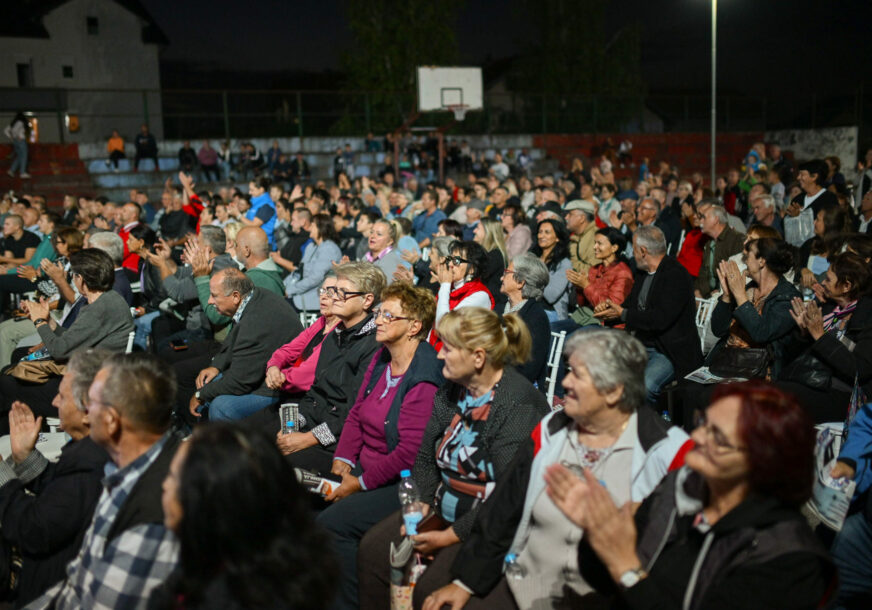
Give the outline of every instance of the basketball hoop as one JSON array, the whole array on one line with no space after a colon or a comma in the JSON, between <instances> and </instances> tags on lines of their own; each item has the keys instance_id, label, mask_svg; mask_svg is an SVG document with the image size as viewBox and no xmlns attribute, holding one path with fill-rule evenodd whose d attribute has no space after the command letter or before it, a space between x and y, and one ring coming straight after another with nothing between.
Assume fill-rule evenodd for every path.
<instances>
[{"instance_id":1,"label":"basketball hoop","mask_svg":"<svg viewBox=\"0 0 872 610\"><path fill-rule=\"evenodd\" d=\"M453 112L455 117L455 120L459 121L463 121L466 113L470 106L463 104L457 104L455 105L448 105L447 109Z\"/></svg>"}]
</instances>

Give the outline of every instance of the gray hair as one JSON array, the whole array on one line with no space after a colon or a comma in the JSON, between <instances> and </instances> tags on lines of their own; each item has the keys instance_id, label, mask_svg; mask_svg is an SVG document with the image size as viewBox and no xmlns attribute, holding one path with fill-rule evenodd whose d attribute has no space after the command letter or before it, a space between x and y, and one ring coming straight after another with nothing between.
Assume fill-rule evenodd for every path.
<instances>
[{"instance_id":1,"label":"gray hair","mask_svg":"<svg viewBox=\"0 0 872 610\"><path fill-rule=\"evenodd\" d=\"M99 400L106 405L112 406L139 430L162 434L170 427L171 421L172 406L175 402L176 388L176 376L172 367L153 355L143 352L130 354L114 354L106 360L102 369L108 372Z\"/></svg>"},{"instance_id":2,"label":"gray hair","mask_svg":"<svg viewBox=\"0 0 872 610\"><path fill-rule=\"evenodd\" d=\"M542 298L544 290L548 283L550 278L547 266L536 256L529 252L527 252L515 257L512 261L517 281L524 282L521 292L523 298L537 300Z\"/></svg>"},{"instance_id":3,"label":"gray hair","mask_svg":"<svg viewBox=\"0 0 872 610\"><path fill-rule=\"evenodd\" d=\"M89 243L90 247L96 248L103 251L109 255L116 267L122 265L124 247L123 242L119 235L106 231L93 233L90 238Z\"/></svg>"},{"instance_id":4,"label":"gray hair","mask_svg":"<svg viewBox=\"0 0 872 610\"><path fill-rule=\"evenodd\" d=\"M432 242L431 255L433 250L441 257L446 257L450 255L450 246L455 240L455 238L451 236L436 236Z\"/></svg>"},{"instance_id":5,"label":"gray hair","mask_svg":"<svg viewBox=\"0 0 872 610\"><path fill-rule=\"evenodd\" d=\"M758 200L767 208L774 209L776 205L775 199L771 195L765 194L767 195L762 195L756 198Z\"/></svg>"},{"instance_id":6,"label":"gray hair","mask_svg":"<svg viewBox=\"0 0 872 610\"><path fill-rule=\"evenodd\" d=\"M665 255L667 248L665 237L661 229L653 225L639 226L634 233L633 237L636 241L636 247L643 247L653 256Z\"/></svg>"},{"instance_id":7,"label":"gray hair","mask_svg":"<svg viewBox=\"0 0 872 610\"><path fill-rule=\"evenodd\" d=\"M96 348L86 348L75 351L68 362L65 375L72 375L72 393L75 406L80 411L85 412L87 408L88 393L94 378L105 362L113 353L107 350Z\"/></svg>"},{"instance_id":8,"label":"gray hair","mask_svg":"<svg viewBox=\"0 0 872 610\"><path fill-rule=\"evenodd\" d=\"M236 268L230 267L221 271L221 287L225 296L229 296L234 292L238 292L243 298L252 292L255 287L253 281L244 273Z\"/></svg>"},{"instance_id":9,"label":"gray hair","mask_svg":"<svg viewBox=\"0 0 872 610\"><path fill-rule=\"evenodd\" d=\"M646 196L639 201L637 207L641 207L642 203L648 202L655 208L658 214L660 213L661 209L661 204L656 198L652 197ZM658 186L654 188L659 188Z\"/></svg>"},{"instance_id":10,"label":"gray hair","mask_svg":"<svg viewBox=\"0 0 872 610\"><path fill-rule=\"evenodd\" d=\"M220 227L212 225L205 225L200 228L200 233L205 244L209 246L216 255L224 254L226 250L227 239L224 230Z\"/></svg>"},{"instance_id":11,"label":"gray hair","mask_svg":"<svg viewBox=\"0 0 872 610\"><path fill-rule=\"evenodd\" d=\"M728 217L727 213L725 209L722 205L718 204L704 204L708 206L717 219L719 224L726 225L728 222ZM702 207L706 207L702 204L698 206L698 210Z\"/></svg>"},{"instance_id":12,"label":"gray hair","mask_svg":"<svg viewBox=\"0 0 872 610\"><path fill-rule=\"evenodd\" d=\"M594 386L599 393L604 394L622 387L622 394L617 407L621 411L631 413L644 405L646 394L644 375L648 359L645 347L637 338L622 330L601 328L573 334L566 342L564 349L564 355L567 359L574 355L585 366Z\"/></svg>"}]
</instances>

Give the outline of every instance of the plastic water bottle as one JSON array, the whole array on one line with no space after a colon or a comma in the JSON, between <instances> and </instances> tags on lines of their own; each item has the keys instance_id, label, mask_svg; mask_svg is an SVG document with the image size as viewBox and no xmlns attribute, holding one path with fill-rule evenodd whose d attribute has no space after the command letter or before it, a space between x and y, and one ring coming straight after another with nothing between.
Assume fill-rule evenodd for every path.
<instances>
[{"instance_id":1,"label":"plastic water bottle","mask_svg":"<svg viewBox=\"0 0 872 610\"><path fill-rule=\"evenodd\" d=\"M507 579L518 580L522 579L526 574L526 572L522 565L518 563L517 555L514 553L510 553L505 556L505 572Z\"/></svg>"},{"instance_id":2,"label":"plastic water bottle","mask_svg":"<svg viewBox=\"0 0 872 610\"><path fill-rule=\"evenodd\" d=\"M420 494L414 479L412 479L410 470L403 470L401 473L401 480L399 484L398 493L400 503L402 507L403 518L407 536L412 536L417 535L417 526L423 518L422 505L420 498Z\"/></svg>"}]
</instances>

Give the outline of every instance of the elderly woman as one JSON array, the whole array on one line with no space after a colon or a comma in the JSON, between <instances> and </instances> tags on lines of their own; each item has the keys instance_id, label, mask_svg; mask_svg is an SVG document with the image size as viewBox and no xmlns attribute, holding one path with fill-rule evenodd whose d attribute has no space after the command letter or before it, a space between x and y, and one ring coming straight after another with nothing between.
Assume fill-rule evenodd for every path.
<instances>
[{"instance_id":1,"label":"elderly woman","mask_svg":"<svg viewBox=\"0 0 872 610\"><path fill-rule=\"evenodd\" d=\"M22 306L35 326L45 347L48 356L56 362L64 362L80 347L98 347L120 353L126 349L129 333L134 330L130 309L122 296L112 289L115 281L114 264L108 254L94 248L86 248L72 255L70 261L75 288L85 299L87 303L69 328L60 325L49 314L48 302L24 302ZM52 376L42 384L20 381L12 375L0 375L0 395L2 402L0 421L0 431L8 431L7 413L13 400L21 400L27 403L36 415L55 416L57 411L50 405L60 382L60 377Z\"/></svg>"},{"instance_id":2,"label":"elderly woman","mask_svg":"<svg viewBox=\"0 0 872 610\"><path fill-rule=\"evenodd\" d=\"M342 257L341 250L337 244L338 240L331 218L326 214L317 214L312 219L309 230L309 235L312 241L306 246L298 269L289 261L280 256L272 258L278 265L291 272L285 279L286 295L290 297L295 308L299 311L315 311L320 308L319 293L320 286L327 273Z\"/></svg>"},{"instance_id":3,"label":"elderly woman","mask_svg":"<svg viewBox=\"0 0 872 610\"><path fill-rule=\"evenodd\" d=\"M495 305L493 296L481 280L480 275L487 261L487 256L482 246L473 241L454 241L450 247L450 254L436 272L439 288L437 303L436 320L437 324L445 314L456 309L466 307L481 307L493 309Z\"/></svg>"},{"instance_id":4,"label":"elderly woman","mask_svg":"<svg viewBox=\"0 0 872 610\"><path fill-rule=\"evenodd\" d=\"M537 243L531 248L530 252L539 257L549 269L550 281L544 292L543 303L548 313L549 321L553 322L567 318L570 294L570 283L565 272L571 268L571 263L569 257L569 234L565 224L561 220L547 218L540 221L537 230Z\"/></svg>"},{"instance_id":5,"label":"elderly woman","mask_svg":"<svg viewBox=\"0 0 872 610\"><path fill-rule=\"evenodd\" d=\"M419 592L426 594L449 581L448 569L461 548L460 542L469 536L477 514L496 484L511 473L510 465L518 447L527 440L537 421L549 411L543 396L509 364L526 361L530 347L529 331L517 315L508 313L502 320L494 312L477 307L459 309L448 313L438 324L438 331L445 344L438 358L444 361L443 374L448 382L436 394L433 409L412 474L419 488L426 512L435 512L436 528L412 537L416 551L436 557L415 586L415 597L420 605ZM390 543L402 538L399 511L376 525L364 536L358 556L358 571L360 582L360 608L380 610L389 607L389 565L387 560Z\"/></svg>"},{"instance_id":6,"label":"elderly woman","mask_svg":"<svg viewBox=\"0 0 872 610\"><path fill-rule=\"evenodd\" d=\"M396 487L402 471L412 468L432 409L434 396L444 380L435 350L425 341L435 318L435 300L428 290L399 282L388 287L382 294L382 302L373 312L376 328L376 340L382 347L374 356L362 381L357 399L346 420L334 455L332 473L342 476L342 483L325 500L335 503L322 512L316 520L333 533L335 548L342 564L339 603L333 607L358 608L357 555L360 538L371 527L400 508Z\"/></svg>"},{"instance_id":7,"label":"elderly woman","mask_svg":"<svg viewBox=\"0 0 872 610\"><path fill-rule=\"evenodd\" d=\"M502 209L500 217L500 222L505 234L505 243L507 258L511 260L523 253L527 252L532 245L532 235L526 217L518 204L512 203L507 203Z\"/></svg>"},{"instance_id":8,"label":"elderly woman","mask_svg":"<svg viewBox=\"0 0 872 610\"><path fill-rule=\"evenodd\" d=\"M335 563L329 552L326 537L320 528L314 527L303 491L295 479L293 470L265 435L219 422L199 427L188 442L182 443L175 455L163 484L162 506L165 526L176 534L180 544L178 566L166 581L152 592L148 608L158 610L222 608L229 610L252 608L305 608L319 610L329 608Z\"/></svg>"},{"instance_id":9,"label":"elderly woman","mask_svg":"<svg viewBox=\"0 0 872 610\"><path fill-rule=\"evenodd\" d=\"M571 336L564 352L570 362L564 382L566 406L545 418L518 451L506 476L498 481L491 497L480 510L471 534L455 557L450 573L453 582L432 594L423 605L425 610L440 610L445 603L459 610L474 594L479 602L471 606L485 608L582 608L593 588L579 571L577 548L585 530L562 517L550 494L546 493L544 476L548 468L558 464L579 476L592 473L618 504L643 501L671 469L681 466L683 452L692 446L686 434L674 427L668 428L654 412L644 406L646 394L644 376L647 355L641 342L625 332L611 329L596 329ZM513 577L503 576L504 557L515 557Z\"/></svg>"},{"instance_id":10,"label":"elderly woman","mask_svg":"<svg viewBox=\"0 0 872 610\"><path fill-rule=\"evenodd\" d=\"M539 388L544 390L551 336L548 318L540 302L549 279L547 267L531 253L523 253L512 260L503 273L501 291L508 299L504 309L504 314L517 313L525 323L532 336L532 347L530 356L527 361L518 367L519 372Z\"/></svg>"},{"instance_id":11,"label":"elderly woman","mask_svg":"<svg viewBox=\"0 0 872 610\"><path fill-rule=\"evenodd\" d=\"M414 283L431 291L435 296L438 292L439 286L437 275L439 268L445 264L446 259L450 253L450 247L456 238L448 236L437 236L432 239L428 261L413 253L404 253L403 258L414 265L411 270L401 267L394 272L394 281L404 281L408 283Z\"/></svg>"},{"instance_id":12,"label":"elderly woman","mask_svg":"<svg viewBox=\"0 0 872 610\"><path fill-rule=\"evenodd\" d=\"M759 380L720 385L692 435L695 446L686 455L686 466L670 474L635 512L601 484L589 469L581 479L559 464L551 467L546 474L548 493L560 510L585 532L579 551L579 563L600 592L615 595L615 605L636 610L670 607L690 609L765 608L812 609L822 607L835 573L826 551L813 535L799 510L810 495L814 478L814 428L794 399Z\"/></svg>"},{"instance_id":13,"label":"elderly woman","mask_svg":"<svg viewBox=\"0 0 872 610\"><path fill-rule=\"evenodd\" d=\"M745 261L748 275L753 283L747 288L745 274L739 272L735 262L723 261L717 271L721 286L722 293L712 314L711 324L713 333L721 339L708 356L709 366L728 360L730 350L753 348L765 348L771 350L772 359L762 364L763 368L758 373L759 377L776 378L781 370L783 350L796 326L790 314L792 298L799 297L798 290L783 276L794 266L794 249L786 241L764 238L748 242L745 246Z\"/></svg>"},{"instance_id":14,"label":"elderly woman","mask_svg":"<svg viewBox=\"0 0 872 610\"><path fill-rule=\"evenodd\" d=\"M364 256L364 260L375 264L385 275L388 280L392 282L393 275L398 266L402 266L403 262L399 251L396 247L398 236L397 228L391 221L380 219L373 224L368 240L369 250Z\"/></svg>"},{"instance_id":15,"label":"elderly woman","mask_svg":"<svg viewBox=\"0 0 872 610\"><path fill-rule=\"evenodd\" d=\"M868 263L855 254L847 252L832 257L822 285L825 299L820 305L815 300L805 303L799 298L793 298L791 315L801 330L801 336L796 343L790 346L790 352L797 355L786 363L779 378L778 386L794 393L801 404L817 423L843 420L849 405L852 392L856 381L867 396L872 396L872 298L868 295L872 287L872 276Z\"/></svg>"},{"instance_id":16,"label":"elderly woman","mask_svg":"<svg viewBox=\"0 0 872 610\"><path fill-rule=\"evenodd\" d=\"M267 363L265 381L268 388L290 394L298 394L306 392L311 386L314 380L315 370L322 345L324 340L340 321L332 312L333 294L337 281L334 271L329 271L319 291L319 318L290 342L275 351Z\"/></svg>"}]
</instances>

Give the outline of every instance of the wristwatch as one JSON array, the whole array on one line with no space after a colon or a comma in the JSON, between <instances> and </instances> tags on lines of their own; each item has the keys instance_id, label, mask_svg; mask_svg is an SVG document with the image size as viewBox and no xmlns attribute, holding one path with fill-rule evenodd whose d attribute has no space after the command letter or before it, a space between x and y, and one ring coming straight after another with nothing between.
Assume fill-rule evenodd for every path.
<instances>
[{"instance_id":1,"label":"wristwatch","mask_svg":"<svg viewBox=\"0 0 872 610\"><path fill-rule=\"evenodd\" d=\"M620 586L625 589L629 589L648 576L648 573L642 568L638 568L636 569L628 570L621 575L619 581Z\"/></svg>"}]
</instances>

